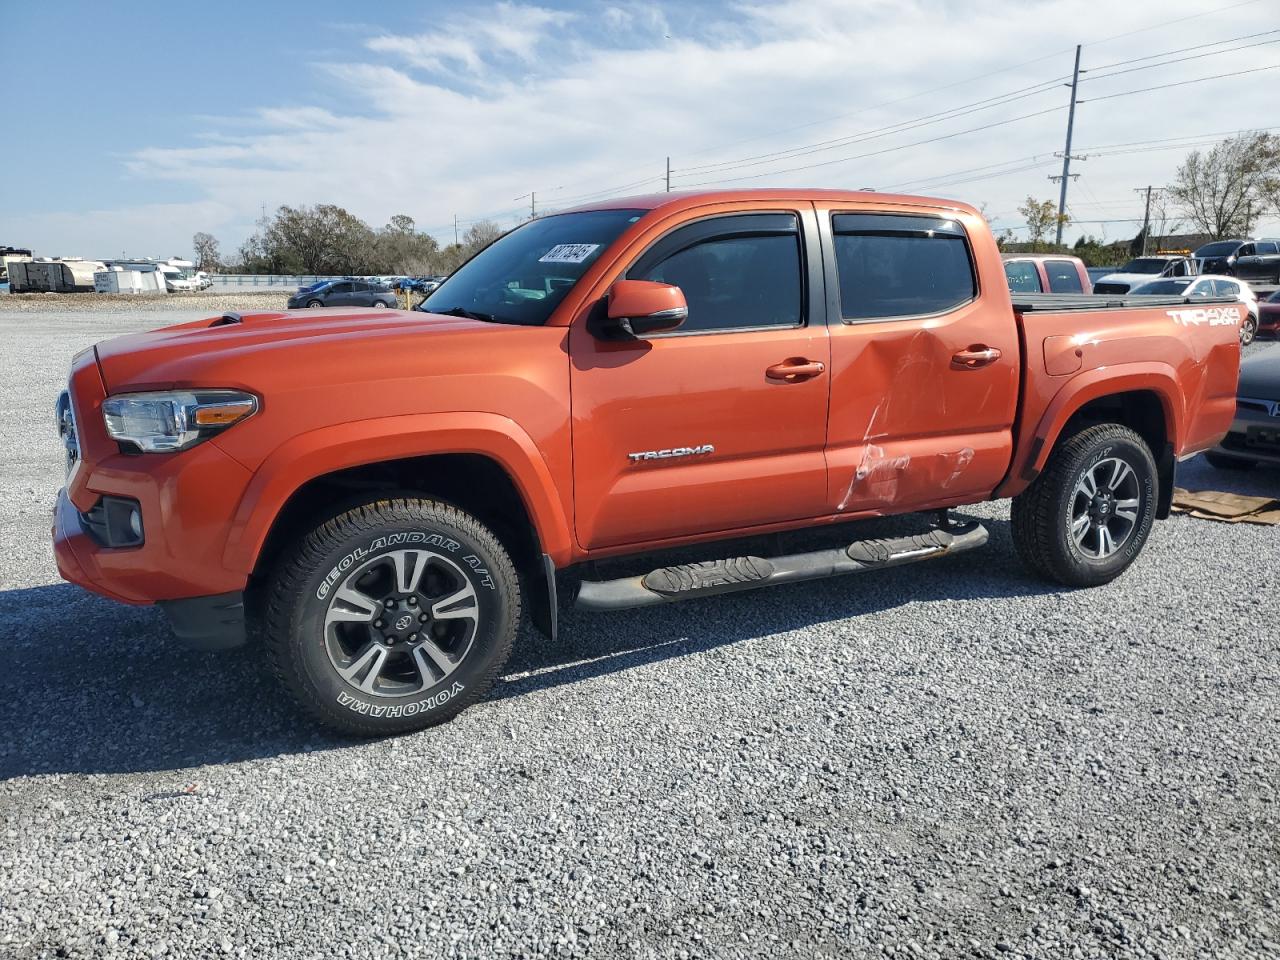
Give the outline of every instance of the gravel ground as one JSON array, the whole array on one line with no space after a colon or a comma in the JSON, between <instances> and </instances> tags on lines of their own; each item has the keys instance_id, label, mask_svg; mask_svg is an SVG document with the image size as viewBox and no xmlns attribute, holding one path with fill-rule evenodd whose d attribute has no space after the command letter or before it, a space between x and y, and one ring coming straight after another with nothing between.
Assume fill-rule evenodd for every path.
<instances>
[{"instance_id":1,"label":"gravel ground","mask_svg":"<svg viewBox=\"0 0 1280 960\"><path fill-rule=\"evenodd\" d=\"M72 353L98 338L209 312L17 311L0 307L3 552L0 556L0 957L537 957L1280 957L1280 603L1274 585L1280 530L1176 518L1159 525L1137 567L1107 588L1067 593L1028 577L1013 560L1005 502L965 511L986 519L993 537L982 553L874 574L608 616L569 614L557 646L526 632L509 673L490 698L445 727L391 741L351 743L318 733L293 715L254 651L196 655L178 647L157 611L112 605L59 582L48 550L48 513L62 470L50 412ZM1190 488L1280 494L1280 471L1222 475L1195 461L1180 478Z\"/></svg>"}]
</instances>

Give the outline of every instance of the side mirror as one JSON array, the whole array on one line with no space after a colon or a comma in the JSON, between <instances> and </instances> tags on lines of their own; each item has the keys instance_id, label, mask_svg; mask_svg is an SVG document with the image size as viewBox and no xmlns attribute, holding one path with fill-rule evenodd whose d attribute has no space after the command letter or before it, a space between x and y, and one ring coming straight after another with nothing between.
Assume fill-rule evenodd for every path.
<instances>
[{"instance_id":1,"label":"side mirror","mask_svg":"<svg viewBox=\"0 0 1280 960\"><path fill-rule=\"evenodd\" d=\"M607 339L633 339L678 328L689 315L684 295L679 287L658 282L626 279L615 282L608 293L607 318L600 324L597 333Z\"/></svg>"}]
</instances>

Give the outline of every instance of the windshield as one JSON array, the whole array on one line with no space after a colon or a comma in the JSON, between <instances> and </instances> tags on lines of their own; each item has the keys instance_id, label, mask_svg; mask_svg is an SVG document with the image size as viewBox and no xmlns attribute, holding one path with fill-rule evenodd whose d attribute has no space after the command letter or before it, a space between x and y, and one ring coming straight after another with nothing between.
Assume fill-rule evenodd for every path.
<instances>
[{"instance_id":1,"label":"windshield","mask_svg":"<svg viewBox=\"0 0 1280 960\"><path fill-rule=\"evenodd\" d=\"M1192 283L1192 279L1171 279L1150 282L1141 285L1131 292L1135 294L1175 295L1183 292Z\"/></svg>"},{"instance_id":2,"label":"windshield","mask_svg":"<svg viewBox=\"0 0 1280 960\"><path fill-rule=\"evenodd\" d=\"M1224 257L1235 253L1238 248L1241 244L1237 241L1221 241L1205 245L1195 251L1194 256L1198 258L1205 258Z\"/></svg>"},{"instance_id":3,"label":"windshield","mask_svg":"<svg viewBox=\"0 0 1280 960\"><path fill-rule=\"evenodd\" d=\"M1161 259L1149 258L1140 258L1132 260L1121 268L1120 273L1147 274L1161 274L1170 261Z\"/></svg>"},{"instance_id":4,"label":"windshield","mask_svg":"<svg viewBox=\"0 0 1280 960\"><path fill-rule=\"evenodd\" d=\"M630 225L644 216L645 210L606 210L552 215L529 222L494 241L454 273L427 297L418 309L429 312L457 314L495 322L525 325L543 325L563 298L596 258Z\"/></svg>"}]
</instances>

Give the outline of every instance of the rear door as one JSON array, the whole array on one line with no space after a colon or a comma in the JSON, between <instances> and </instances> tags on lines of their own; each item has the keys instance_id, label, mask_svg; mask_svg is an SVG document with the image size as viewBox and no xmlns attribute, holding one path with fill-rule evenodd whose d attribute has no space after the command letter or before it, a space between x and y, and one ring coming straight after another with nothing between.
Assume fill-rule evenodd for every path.
<instances>
[{"instance_id":1,"label":"rear door","mask_svg":"<svg viewBox=\"0 0 1280 960\"><path fill-rule=\"evenodd\" d=\"M830 512L895 512L984 499L1000 481L1010 465L1020 357L1019 338L1007 290L981 290L970 232L979 237L986 226L977 218L912 212L911 208L823 210L820 204L818 213L824 232L832 345L832 397L827 450ZM986 277L999 277L994 250L986 250Z\"/></svg>"},{"instance_id":2,"label":"rear door","mask_svg":"<svg viewBox=\"0 0 1280 960\"><path fill-rule=\"evenodd\" d=\"M823 314L821 255L811 205L770 205L763 209L708 216L688 222L683 215L633 254L606 283L625 277L679 285L687 301L690 316L677 331L625 342L597 340L580 321L570 329L576 531L582 547L601 549L818 516L826 512L825 447L831 351ZM806 371L788 376L787 366Z\"/></svg>"}]
</instances>

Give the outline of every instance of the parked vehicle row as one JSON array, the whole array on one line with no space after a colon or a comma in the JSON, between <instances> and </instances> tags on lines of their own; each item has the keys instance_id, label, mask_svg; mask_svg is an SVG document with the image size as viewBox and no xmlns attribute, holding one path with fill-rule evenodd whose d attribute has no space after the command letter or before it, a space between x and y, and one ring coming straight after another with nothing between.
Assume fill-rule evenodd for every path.
<instances>
[{"instance_id":1,"label":"parked vehicle row","mask_svg":"<svg viewBox=\"0 0 1280 960\"><path fill-rule=\"evenodd\" d=\"M1134 258L1118 270L1091 280L1090 271L1079 258L1057 254L1036 255L1006 254L1002 256L1008 286L1013 293L1092 293L1100 295L1181 296L1189 303L1210 299L1230 298L1246 307L1240 329L1241 343L1247 345L1260 333L1274 333L1277 327L1274 310L1264 311L1257 295L1242 277L1203 273L1202 264L1226 265L1226 256L1198 257L1164 254ZM1271 307L1280 306L1273 293Z\"/></svg>"}]
</instances>

